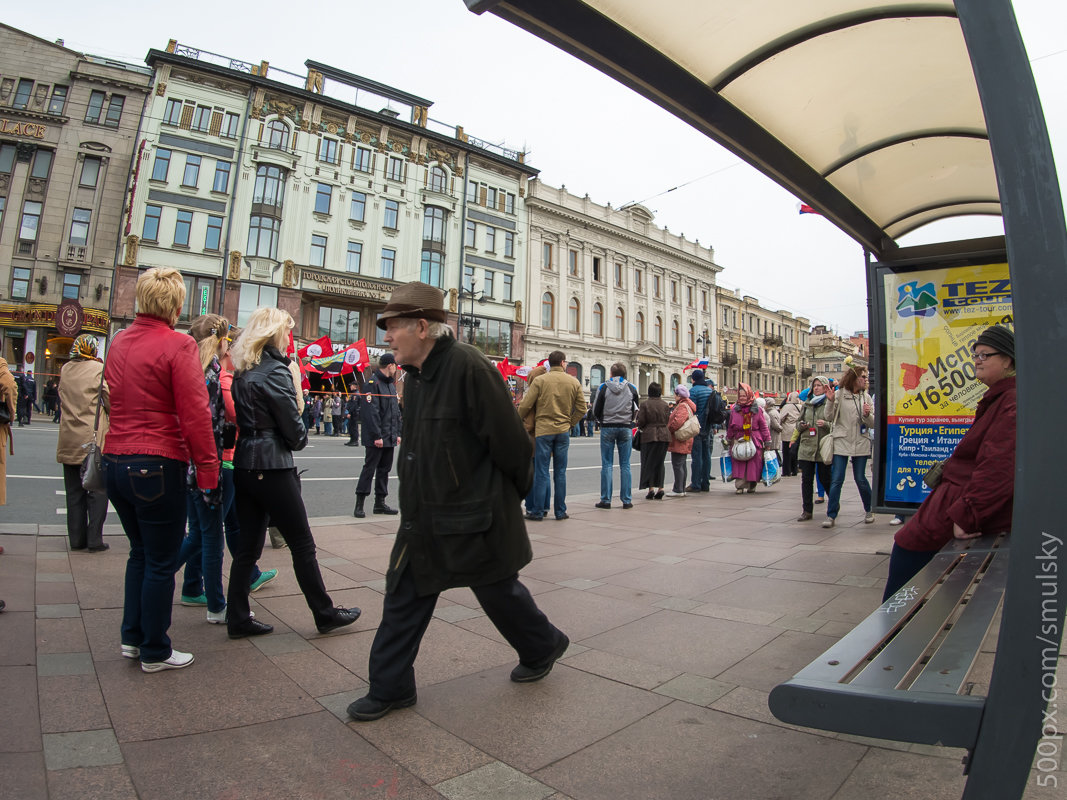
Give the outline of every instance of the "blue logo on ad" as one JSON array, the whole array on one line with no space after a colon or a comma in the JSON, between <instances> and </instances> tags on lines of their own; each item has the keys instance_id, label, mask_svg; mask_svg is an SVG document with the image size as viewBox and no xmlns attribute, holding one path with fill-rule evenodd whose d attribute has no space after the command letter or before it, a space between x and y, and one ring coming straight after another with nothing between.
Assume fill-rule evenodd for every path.
<instances>
[{"instance_id":1,"label":"blue logo on ad","mask_svg":"<svg viewBox=\"0 0 1067 800\"><path fill-rule=\"evenodd\" d=\"M932 317L936 312L938 304L934 282L930 282L920 286L916 280L898 287L898 302L896 306L896 311L901 318L914 317Z\"/></svg>"}]
</instances>

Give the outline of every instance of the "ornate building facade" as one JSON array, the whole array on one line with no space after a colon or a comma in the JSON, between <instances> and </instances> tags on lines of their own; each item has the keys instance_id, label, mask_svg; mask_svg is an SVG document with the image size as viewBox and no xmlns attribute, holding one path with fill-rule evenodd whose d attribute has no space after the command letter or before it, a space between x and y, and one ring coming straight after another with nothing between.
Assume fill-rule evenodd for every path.
<instances>
[{"instance_id":1,"label":"ornate building facade","mask_svg":"<svg viewBox=\"0 0 1067 800\"><path fill-rule=\"evenodd\" d=\"M180 268L190 291L184 317L219 310L240 326L257 306L276 306L291 312L297 325L294 335L307 342L328 333L337 348L364 338L372 347L383 342L376 320L394 286L417 279L445 289L457 334L490 354L521 359L523 326L520 289L525 283L526 183L536 172L524 164L524 154L489 145L429 118L430 101L309 59L303 76L262 63L246 63L171 42L165 51L151 50L146 60L154 70L154 88L143 126L144 147L130 183L129 224L117 289L116 317L133 315L133 288L140 270L160 264Z\"/></svg>"},{"instance_id":2,"label":"ornate building facade","mask_svg":"<svg viewBox=\"0 0 1067 800\"><path fill-rule=\"evenodd\" d=\"M531 364L558 348L568 356L568 371L588 387L599 386L616 360L628 365L628 377L644 395L650 382L659 382L666 393L683 378L683 368L706 352L717 371L715 315L716 275L723 269L715 263L713 250L654 225L652 213L637 204L617 210L568 193L564 187L554 188L532 180L527 203L530 224L528 256L530 314L526 334L527 359Z\"/></svg>"},{"instance_id":3,"label":"ornate building facade","mask_svg":"<svg viewBox=\"0 0 1067 800\"><path fill-rule=\"evenodd\" d=\"M150 69L80 53L0 24L0 330L3 356L15 369L36 372L39 378L56 374L68 356L73 337L82 331L104 336L109 330L113 274L122 218L122 197L137 139L137 129L150 84Z\"/></svg>"}]
</instances>

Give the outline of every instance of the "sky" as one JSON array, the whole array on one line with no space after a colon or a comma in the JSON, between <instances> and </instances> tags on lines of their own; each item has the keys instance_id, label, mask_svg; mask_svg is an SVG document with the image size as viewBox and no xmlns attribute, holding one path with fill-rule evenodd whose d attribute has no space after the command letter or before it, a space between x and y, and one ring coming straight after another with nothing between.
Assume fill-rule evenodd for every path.
<instances>
[{"instance_id":1,"label":"sky","mask_svg":"<svg viewBox=\"0 0 1067 800\"><path fill-rule=\"evenodd\" d=\"M449 125L462 125L471 136L528 153L527 164L539 169L542 182L614 207L638 201L654 212L656 224L713 248L721 285L757 297L765 308L784 309L845 334L868 329L862 248L821 216L797 214L797 198L667 112L584 63L491 14L473 15L460 0L351 0L344 4L310 5L305 13L277 0L246 4L183 0L180 15L132 0L87 4L82 0L53 0L47 4L22 3L6 8L3 23L81 51L142 64L149 48L165 49L168 39L248 62L270 61L270 65L303 75L307 58L322 62L434 101L429 117ZM1067 4L1060 0L1014 0L1015 10L1041 95L1054 152L1063 165L1067 160ZM899 240L905 246L1003 233L999 218L971 218L938 222Z\"/></svg>"}]
</instances>

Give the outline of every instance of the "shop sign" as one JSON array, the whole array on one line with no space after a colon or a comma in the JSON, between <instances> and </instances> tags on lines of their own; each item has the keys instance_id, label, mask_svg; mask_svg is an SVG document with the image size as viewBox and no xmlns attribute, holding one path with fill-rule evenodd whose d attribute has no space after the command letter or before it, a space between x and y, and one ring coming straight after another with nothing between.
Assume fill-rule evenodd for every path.
<instances>
[{"instance_id":1,"label":"shop sign","mask_svg":"<svg viewBox=\"0 0 1067 800\"><path fill-rule=\"evenodd\" d=\"M43 139L47 133L47 126L32 122L21 122L0 118L0 133Z\"/></svg>"},{"instance_id":2,"label":"shop sign","mask_svg":"<svg viewBox=\"0 0 1067 800\"><path fill-rule=\"evenodd\" d=\"M385 302L396 286L392 283L372 280L349 274L316 271L305 268L301 270L302 289L344 296L361 298L378 302Z\"/></svg>"},{"instance_id":3,"label":"shop sign","mask_svg":"<svg viewBox=\"0 0 1067 800\"><path fill-rule=\"evenodd\" d=\"M66 299L58 306L55 316L55 327L58 333L62 336L73 338L80 333L84 319L84 312L79 302L75 299Z\"/></svg>"},{"instance_id":4,"label":"shop sign","mask_svg":"<svg viewBox=\"0 0 1067 800\"><path fill-rule=\"evenodd\" d=\"M58 307L53 304L30 304L22 305L0 304L0 326L30 328L56 328ZM82 309L83 316L81 329L98 333L108 334L110 326L110 318L106 311L91 309Z\"/></svg>"}]
</instances>

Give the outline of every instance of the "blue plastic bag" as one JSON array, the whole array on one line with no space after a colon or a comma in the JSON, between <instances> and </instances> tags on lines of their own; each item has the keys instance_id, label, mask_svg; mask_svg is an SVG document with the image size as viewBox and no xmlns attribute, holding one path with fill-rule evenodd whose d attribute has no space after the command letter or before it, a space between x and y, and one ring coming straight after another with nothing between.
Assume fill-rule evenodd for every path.
<instances>
[{"instance_id":1,"label":"blue plastic bag","mask_svg":"<svg viewBox=\"0 0 1067 800\"><path fill-rule=\"evenodd\" d=\"M761 479L768 487L774 483L778 482L781 477L781 468L776 451L771 450L764 450L764 461Z\"/></svg>"},{"instance_id":2,"label":"blue plastic bag","mask_svg":"<svg viewBox=\"0 0 1067 800\"><path fill-rule=\"evenodd\" d=\"M732 480L732 458L727 454L725 453L720 456L720 473L723 481L728 482Z\"/></svg>"}]
</instances>

